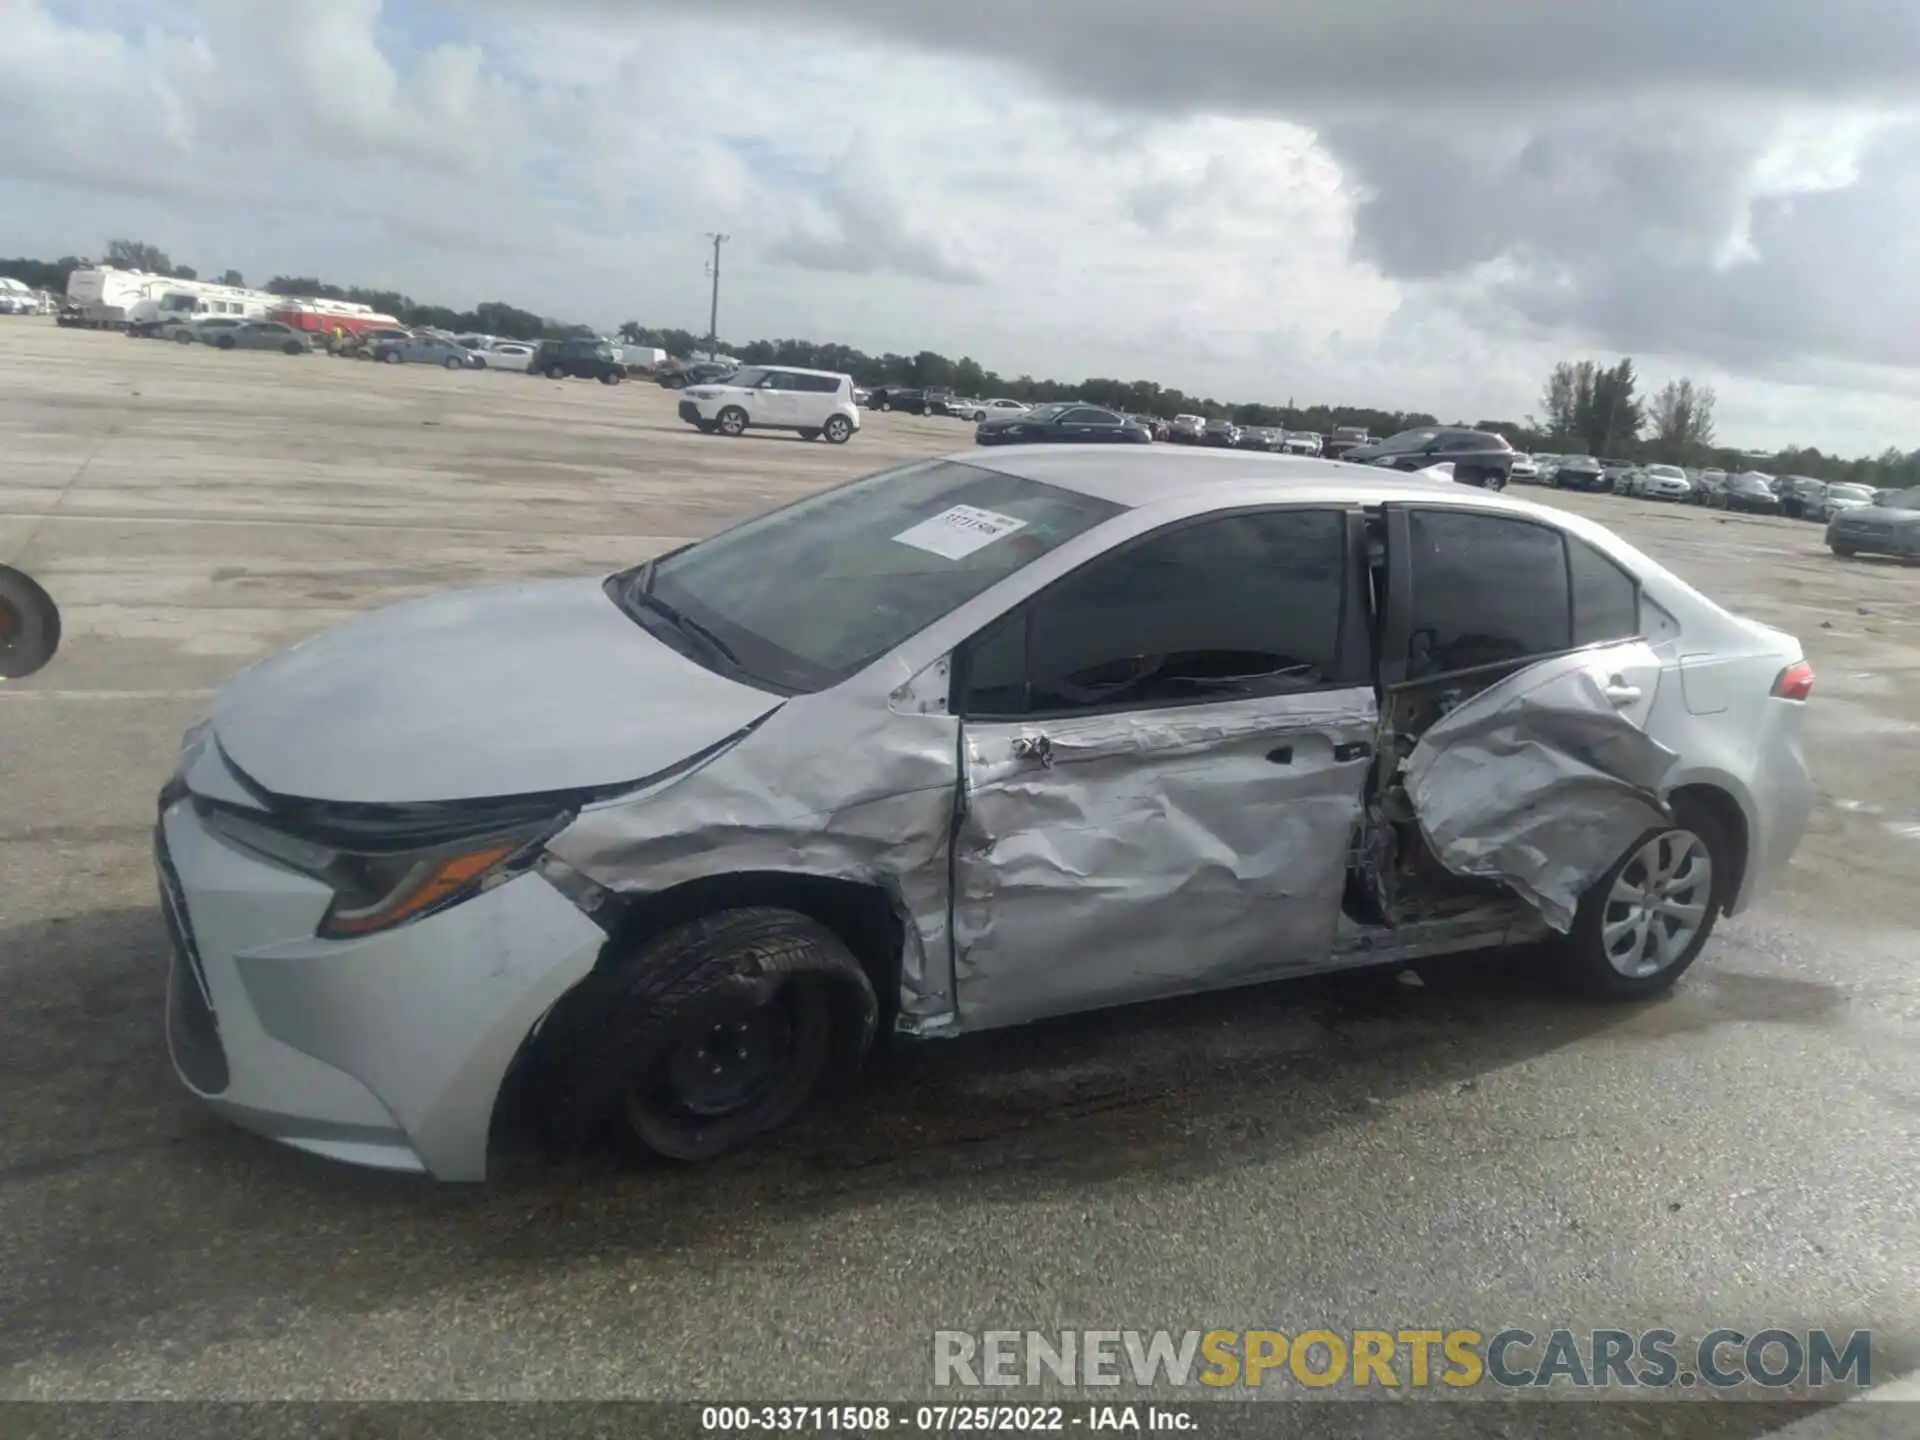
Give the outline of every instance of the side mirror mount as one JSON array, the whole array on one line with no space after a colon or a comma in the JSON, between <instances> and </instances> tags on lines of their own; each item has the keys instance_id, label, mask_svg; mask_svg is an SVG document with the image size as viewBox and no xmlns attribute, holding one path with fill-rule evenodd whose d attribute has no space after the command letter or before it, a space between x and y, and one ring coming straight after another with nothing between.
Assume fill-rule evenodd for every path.
<instances>
[{"instance_id":1,"label":"side mirror mount","mask_svg":"<svg viewBox=\"0 0 1920 1440\"><path fill-rule=\"evenodd\" d=\"M23 678L39 671L54 657L60 643L61 629L58 608L47 592L25 573L0 564L0 681Z\"/></svg>"}]
</instances>

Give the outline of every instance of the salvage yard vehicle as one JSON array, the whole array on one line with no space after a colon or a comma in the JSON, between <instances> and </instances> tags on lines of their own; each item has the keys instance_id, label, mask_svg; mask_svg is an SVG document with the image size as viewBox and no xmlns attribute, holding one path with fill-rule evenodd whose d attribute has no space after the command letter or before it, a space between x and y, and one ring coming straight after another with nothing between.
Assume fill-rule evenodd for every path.
<instances>
[{"instance_id":1,"label":"salvage yard vehicle","mask_svg":"<svg viewBox=\"0 0 1920 1440\"><path fill-rule=\"evenodd\" d=\"M155 855L173 951L166 1031L177 1072L217 1112L285 1143L343 1160L478 1181L497 1105L526 1103L555 1154L574 1154L604 1132L655 1157L704 1160L777 1127L858 1066L880 1027L922 1039L1321 971L1526 943L1571 983L1618 1000L1662 992L1696 960L1719 915L1743 911L1791 855L1811 805L1799 734L1813 677L1794 638L1727 612L1591 520L1472 489L1305 459L1145 447L1024 448L917 462L833 488L618 574L449 593L372 612L240 673L192 730L160 795Z\"/></svg>"},{"instance_id":2,"label":"salvage yard vehicle","mask_svg":"<svg viewBox=\"0 0 1920 1440\"><path fill-rule=\"evenodd\" d=\"M375 360L389 364L413 363L438 365L451 370L484 368L478 356L448 337L422 334L415 334L402 339L381 340L373 345L372 354Z\"/></svg>"},{"instance_id":3,"label":"salvage yard vehicle","mask_svg":"<svg viewBox=\"0 0 1920 1440\"><path fill-rule=\"evenodd\" d=\"M1404 471L1417 471L1440 465L1450 465L1456 482L1496 490L1505 489L1515 452L1501 434L1451 427L1423 427L1402 432L1378 443L1351 448L1341 458L1345 461Z\"/></svg>"},{"instance_id":4,"label":"salvage yard vehicle","mask_svg":"<svg viewBox=\"0 0 1920 1440\"><path fill-rule=\"evenodd\" d=\"M1838 511L1828 523L1826 538L1832 553L1843 558L1864 554L1894 556L1906 559L1920 557L1920 487L1876 497L1873 505L1849 506Z\"/></svg>"},{"instance_id":5,"label":"salvage yard vehicle","mask_svg":"<svg viewBox=\"0 0 1920 1440\"><path fill-rule=\"evenodd\" d=\"M1169 438L1175 443L1198 444L1204 440L1208 422L1204 416L1191 414L1179 414L1174 417Z\"/></svg>"},{"instance_id":6,"label":"salvage yard vehicle","mask_svg":"<svg viewBox=\"0 0 1920 1440\"><path fill-rule=\"evenodd\" d=\"M1002 418L1008 415L1024 412L1030 408L1026 403L1004 398L996 398L983 401L976 401L966 417L977 423L992 418Z\"/></svg>"},{"instance_id":7,"label":"salvage yard vehicle","mask_svg":"<svg viewBox=\"0 0 1920 1440\"><path fill-rule=\"evenodd\" d=\"M981 446L1024 445L1047 443L1082 444L1150 444L1153 440L1151 429L1136 419L1108 409L1071 402L1056 402L1003 418L985 421L976 428L975 443Z\"/></svg>"},{"instance_id":8,"label":"salvage yard vehicle","mask_svg":"<svg viewBox=\"0 0 1920 1440\"><path fill-rule=\"evenodd\" d=\"M533 345L515 341L499 341L477 355L481 368L511 372L525 372L530 368L535 352Z\"/></svg>"},{"instance_id":9,"label":"salvage yard vehicle","mask_svg":"<svg viewBox=\"0 0 1920 1440\"><path fill-rule=\"evenodd\" d=\"M275 350L290 355L303 355L311 352L313 346L307 336L280 322L266 321L251 321L237 327L221 330L209 337L207 343L220 350Z\"/></svg>"},{"instance_id":10,"label":"salvage yard vehicle","mask_svg":"<svg viewBox=\"0 0 1920 1440\"><path fill-rule=\"evenodd\" d=\"M1684 502L1692 498L1693 486L1682 468L1666 464L1650 464L1632 470L1628 493L1642 498Z\"/></svg>"},{"instance_id":11,"label":"salvage yard vehicle","mask_svg":"<svg viewBox=\"0 0 1920 1440\"><path fill-rule=\"evenodd\" d=\"M609 342L590 335L559 340L540 341L527 368L528 372L552 380L571 378L595 379L606 385L617 385L625 378L626 370L614 346Z\"/></svg>"},{"instance_id":12,"label":"salvage yard vehicle","mask_svg":"<svg viewBox=\"0 0 1920 1440\"><path fill-rule=\"evenodd\" d=\"M853 399L852 377L839 373L783 367L748 366L718 382L687 388L677 408L680 418L707 433L738 437L750 429L780 429L796 431L807 441L823 437L833 444L845 444L860 427L859 410Z\"/></svg>"},{"instance_id":13,"label":"salvage yard vehicle","mask_svg":"<svg viewBox=\"0 0 1920 1440\"><path fill-rule=\"evenodd\" d=\"M1808 506L1805 518L1822 523L1828 522L1844 509L1873 505L1875 498L1874 488L1859 483L1836 482L1825 485L1822 497Z\"/></svg>"},{"instance_id":14,"label":"salvage yard vehicle","mask_svg":"<svg viewBox=\"0 0 1920 1440\"><path fill-rule=\"evenodd\" d=\"M1588 492L1608 489L1605 468L1597 458L1584 455L1565 455L1557 458L1547 477L1548 483L1555 488Z\"/></svg>"},{"instance_id":15,"label":"salvage yard vehicle","mask_svg":"<svg viewBox=\"0 0 1920 1440\"><path fill-rule=\"evenodd\" d=\"M1775 515L1780 514L1780 501L1771 477L1758 472L1744 472L1731 478L1724 487L1715 494L1712 503L1720 508L1735 512Z\"/></svg>"}]
</instances>

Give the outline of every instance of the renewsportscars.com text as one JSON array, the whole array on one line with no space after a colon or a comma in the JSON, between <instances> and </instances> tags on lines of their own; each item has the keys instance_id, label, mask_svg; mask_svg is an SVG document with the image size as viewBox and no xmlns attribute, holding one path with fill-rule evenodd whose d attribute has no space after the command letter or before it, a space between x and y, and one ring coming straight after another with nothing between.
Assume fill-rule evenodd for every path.
<instances>
[{"instance_id":1,"label":"renewsportscars.com text","mask_svg":"<svg viewBox=\"0 0 1920 1440\"><path fill-rule=\"evenodd\" d=\"M1689 1389L1867 1387L1872 1384L1872 1332L1713 1329L1697 1341L1683 1341L1673 1330L1501 1330L1400 1328L1343 1330L1149 1331L1130 1330L933 1332L933 1383L941 1387L1024 1386L1246 1387L1281 1386L1416 1389L1441 1387Z\"/></svg>"}]
</instances>

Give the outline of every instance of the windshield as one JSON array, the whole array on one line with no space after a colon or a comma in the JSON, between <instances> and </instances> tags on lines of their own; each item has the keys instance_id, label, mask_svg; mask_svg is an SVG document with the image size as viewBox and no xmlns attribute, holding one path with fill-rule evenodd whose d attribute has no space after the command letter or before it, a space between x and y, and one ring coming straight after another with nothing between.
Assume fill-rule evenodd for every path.
<instances>
[{"instance_id":1,"label":"windshield","mask_svg":"<svg viewBox=\"0 0 1920 1440\"><path fill-rule=\"evenodd\" d=\"M943 616L1072 538L1124 511L1111 501L949 460L934 460L858 480L746 523L617 579L612 591L636 617L644 609L635 592L648 591L725 642L743 676L787 691L818 691L845 679Z\"/></svg>"},{"instance_id":2,"label":"windshield","mask_svg":"<svg viewBox=\"0 0 1920 1440\"><path fill-rule=\"evenodd\" d=\"M1599 462L1592 457L1583 455L1571 455L1562 458L1559 462L1563 468L1584 467L1596 467Z\"/></svg>"},{"instance_id":3,"label":"windshield","mask_svg":"<svg viewBox=\"0 0 1920 1440\"><path fill-rule=\"evenodd\" d=\"M1870 501L1874 493L1870 487L1849 483L1841 483L1830 486L1828 493L1830 498L1857 500L1864 502Z\"/></svg>"},{"instance_id":4,"label":"windshield","mask_svg":"<svg viewBox=\"0 0 1920 1440\"><path fill-rule=\"evenodd\" d=\"M1771 488L1764 479L1758 476L1744 475L1737 478L1733 483L1742 491L1748 493L1761 493L1772 494Z\"/></svg>"},{"instance_id":5,"label":"windshield","mask_svg":"<svg viewBox=\"0 0 1920 1440\"><path fill-rule=\"evenodd\" d=\"M1920 511L1920 488L1912 488L1892 495L1885 501L1881 508Z\"/></svg>"},{"instance_id":6,"label":"windshield","mask_svg":"<svg viewBox=\"0 0 1920 1440\"><path fill-rule=\"evenodd\" d=\"M1672 479L1685 479L1686 477L1683 471L1677 467L1666 465L1653 465L1646 468L1649 476Z\"/></svg>"}]
</instances>

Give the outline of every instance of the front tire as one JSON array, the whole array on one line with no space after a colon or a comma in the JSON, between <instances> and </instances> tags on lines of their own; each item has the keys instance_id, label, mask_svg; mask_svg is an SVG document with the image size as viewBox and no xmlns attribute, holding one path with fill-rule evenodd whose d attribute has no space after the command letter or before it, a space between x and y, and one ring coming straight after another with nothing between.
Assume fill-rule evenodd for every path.
<instances>
[{"instance_id":1,"label":"front tire","mask_svg":"<svg viewBox=\"0 0 1920 1440\"><path fill-rule=\"evenodd\" d=\"M1577 988L1604 999L1641 1000L1668 990L1698 956L1732 895L1733 850L1723 828L1711 811L1683 797L1673 802L1673 823L1644 833L1583 897L1571 931L1560 942L1565 978Z\"/></svg>"},{"instance_id":2,"label":"front tire","mask_svg":"<svg viewBox=\"0 0 1920 1440\"><path fill-rule=\"evenodd\" d=\"M858 961L834 933L805 915L769 907L750 907L700 917L656 936L595 974L562 1001L541 1031L540 1102L549 1143L563 1155L576 1153L609 1121L623 1145L684 1163L714 1158L785 1124L825 1085L850 1077L865 1056L878 1026L878 999Z\"/></svg>"},{"instance_id":3,"label":"front tire","mask_svg":"<svg viewBox=\"0 0 1920 1440\"><path fill-rule=\"evenodd\" d=\"M177 343L188 345L192 344L194 340L194 336L189 332L185 330L175 332L174 338Z\"/></svg>"},{"instance_id":4,"label":"front tire","mask_svg":"<svg viewBox=\"0 0 1920 1440\"><path fill-rule=\"evenodd\" d=\"M621 384L622 376L616 372L603 373L600 378L603 384L611 386Z\"/></svg>"},{"instance_id":5,"label":"front tire","mask_svg":"<svg viewBox=\"0 0 1920 1440\"><path fill-rule=\"evenodd\" d=\"M1850 546L1835 542L1830 542L1830 549L1835 556L1844 559L1851 559L1857 554L1856 550Z\"/></svg>"},{"instance_id":6,"label":"front tire","mask_svg":"<svg viewBox=\"0 0 1920 1440\"><path fill-rule=\"evenodd\" d=\"M548 368L545 373L550 380L559 381L567 378L567 371L563 366L553 365Z\"/></svg>"},{"instance_id":7,"label":"front tire","mask_svg":"<svg viewBox=\"0 0 1920 1440\"><path fill-rule=\"evenodd\" d=\"M444 363L445 368L451 371L456 371L464 368L463 362L456 356L449 356Z\"/></svg>"},{"instance_id":8,"label":"front tire","mask_svg":"<svg viewBox=\"0 0 1920 1440\"><path fill-rule=\"evenodd\" d=\"M222 335L215 340L215 347L223 351L233 351L236 347L236 340L230 335Z\"/></svg>"},{"instance_id":9,"label":"front tire","mask_svg":"<svg viewBox=\"0 0 1920 1440\"><path fill-rule=\"evenodd\" d=\"M847 443L853 432L852 423L844 416L836 415L828 418L822 432L830 444L839 445Z\"/></svg>"},{"instance_id":10,"label":"front tire","mask_svg":"<svg viewBox=\"0 0 1920 1440\"><path fill-rule=\"evenodd\" d=\"M397 351L388 351L380 357L383 363L390 364L398 364L402 363L402 355Z\"/></svg>"},{"instance_id":11,"label":"front tire","mask_svg":"<svg viewBox=\"0 0 1920 1440\"><path fill-rule=\"evenodd\" d=\"M715 419L720 432L730 438L740 438L749 426L749 417L744 410L736 406L729 406L721 411Z\"/></svg>"}]
</instances>

